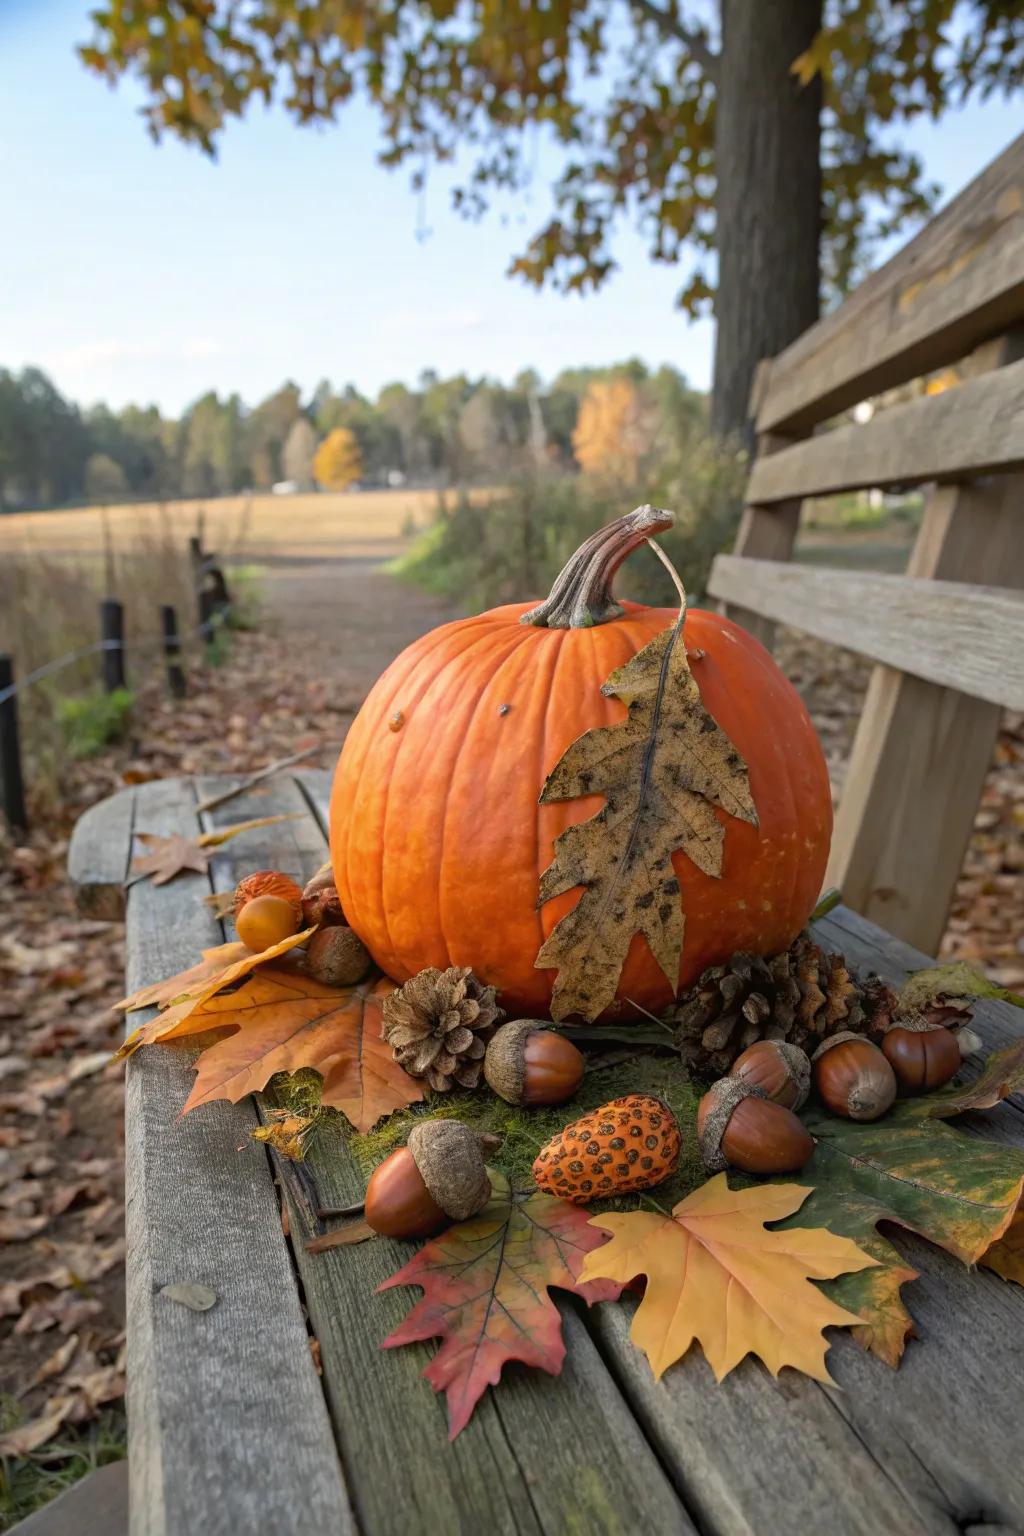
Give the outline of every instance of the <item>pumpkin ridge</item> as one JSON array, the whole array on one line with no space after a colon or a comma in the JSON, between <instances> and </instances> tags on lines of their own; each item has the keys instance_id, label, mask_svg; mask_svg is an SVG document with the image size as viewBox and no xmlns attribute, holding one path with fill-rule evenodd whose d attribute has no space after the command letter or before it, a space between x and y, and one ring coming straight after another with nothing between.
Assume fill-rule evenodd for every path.
<instances>
[{"instance_id":1,"label":"pumpkin ridge","mask_svg":"<svg viewBox=\"0 0 1024 1536\"><path fill-rule=\"evenodd\" d=\"M463 733L448 772L449 787L454 785L460 761L472 737L472 728L481 700L505 665L520 652L524 642L529 643L530 631L524 628L508 629L499 626L493 633L503 642L512 641L494 670L484 676L468 715ZM452 957L444 916L443 903L446 886L444 875L452 801L450 795L446 800L444 817L442 822L436 884L438 925L449 966L459 963Z\"/></svg>"}]
</instances>

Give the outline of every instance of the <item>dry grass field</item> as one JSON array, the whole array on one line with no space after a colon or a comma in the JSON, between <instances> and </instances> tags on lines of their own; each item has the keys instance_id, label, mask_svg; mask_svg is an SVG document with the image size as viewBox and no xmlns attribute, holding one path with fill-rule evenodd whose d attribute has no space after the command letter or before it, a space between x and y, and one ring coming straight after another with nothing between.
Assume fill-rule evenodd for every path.
<instances>
[{"instance_id":1,"label":"dry grass field","mask_svg":"<svg viewBox=\"0 0 1024 1536\"><path fill-rule=\"evenodd\" d=\"M29 552L50 556L101 554L107 538L116 550L132 544L148 529L163 525L184 539L195 531L197 515L203 512L205 545L224 556L237 555L260 563L280 558L310 560L352 557L386 559L403 547L403 531L426 525L431 519L439 497L435 490L411 489L281 496L266 494L8 515L0 518L0 554Z\"/></svg>"}]
</instances>

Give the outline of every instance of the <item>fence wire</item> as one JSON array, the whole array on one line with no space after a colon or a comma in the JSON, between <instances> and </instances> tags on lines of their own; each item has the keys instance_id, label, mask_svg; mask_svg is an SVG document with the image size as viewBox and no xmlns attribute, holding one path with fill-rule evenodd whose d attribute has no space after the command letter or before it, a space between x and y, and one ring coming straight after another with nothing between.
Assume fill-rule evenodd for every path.
<instances>
[{"instance_id":1,"label":"fence wire","mask_svg":"<svg viewBox=\"0 0 1024 1536\"><path fill-rule=\"evenodd\" d=\"M36 668L11 685L0 690L0 705L17 696L30 686L47 677L91 656L110 651L136 651L179 647L185 641L197 637L209 638L217 626L223 619L223 612L180 635L162 636L156 639L135 639L131 641L100 640L76 652L67 653Z\"/></svg>"}]
</instances>

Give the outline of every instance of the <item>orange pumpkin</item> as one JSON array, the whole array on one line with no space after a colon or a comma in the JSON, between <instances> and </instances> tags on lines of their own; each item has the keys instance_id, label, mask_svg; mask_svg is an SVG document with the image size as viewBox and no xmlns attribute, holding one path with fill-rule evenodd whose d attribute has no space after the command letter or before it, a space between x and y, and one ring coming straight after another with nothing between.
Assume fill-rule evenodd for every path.
<instances>
[{"instance_id":1,"label":"orange pumpkin","mask_svg":"<svg viewBox=\"0 0 1024 1536\"><path fill-rule=\"evenodd\" d=\"M538 886L560 832L598 812L603 797L593 796L542 806L537 802L547 775L582 732L626 719L625 705L600 693L607 676L677 620L676 610L613 602L610 582L626 554L671 522L671 515L644 507L593 535L566 566L545 605L513 604L444 625L410 645L382 675L351 725L336 772L330 810L331 856L340 898L349 922L385 973L401 983L426 966L466 965L499 990L505 1010L521 1016L546 1016L555 972L533 967L543 940L579 897L573 890L538 907ZM774 953L788 946L808 918L821 889L833 820L829 780L822 751L801 699L759 642L726 617L691 609L683 631L704 705L745 758L760 825L756 828L716 810L726 829L722 877L709 878L681 853L673 855L685 920L680 987L734 952ZM619 982L618 997L656 1011L670 1003L673 991L642 937L635 935Z\"/></svg>"}]
</instances>

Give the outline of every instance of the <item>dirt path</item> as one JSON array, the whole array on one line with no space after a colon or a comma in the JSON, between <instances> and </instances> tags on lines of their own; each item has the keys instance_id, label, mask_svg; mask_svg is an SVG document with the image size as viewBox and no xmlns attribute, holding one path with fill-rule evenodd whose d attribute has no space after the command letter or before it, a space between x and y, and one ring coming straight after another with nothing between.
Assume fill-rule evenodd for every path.
<instances>
[{"instance_id":1,"label":"dirt path","mask_svg":"<svg viewBox=\"0 0 1024 1536\"><path fill-rule=\"evenodd\" d=\"M387 575L381 568L381 556L357 555L312 561L300 558L274 557L263 563L266 574L266 610L270 623L285 636L304 646L314 642L326 666L352 678L366 692L389 663L413 640L457 614L447 604Z\"/></svg>"}]
</instances>

